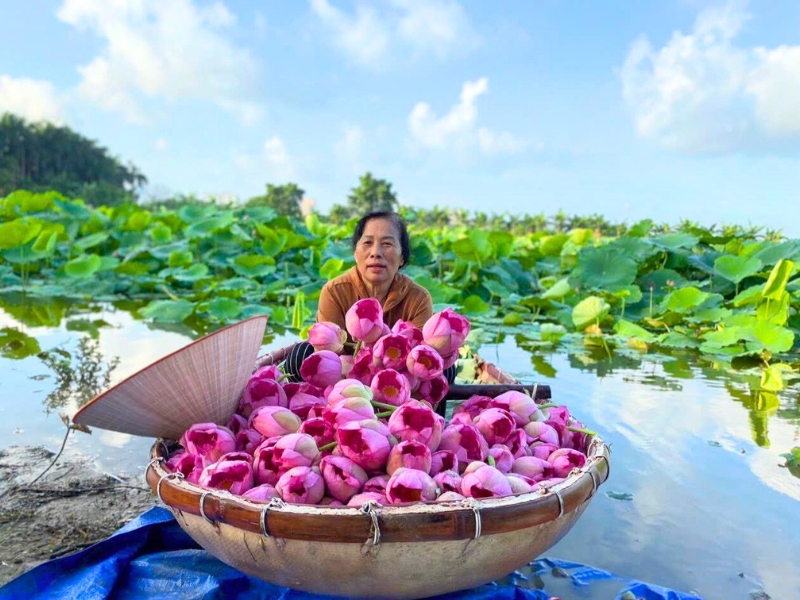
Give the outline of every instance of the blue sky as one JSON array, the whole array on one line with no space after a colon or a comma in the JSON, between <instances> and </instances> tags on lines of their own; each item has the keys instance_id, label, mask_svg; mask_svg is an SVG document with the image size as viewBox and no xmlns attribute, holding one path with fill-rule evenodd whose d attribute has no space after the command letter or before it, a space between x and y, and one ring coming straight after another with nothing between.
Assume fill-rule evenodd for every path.
<instances>
[{"instance_id":1,"label":"blue sky","mask_svg":"<svg viewBox=\"0 0 800 600\"><path fill-rule=\"evenodd\" d=\"M149 194L187 193L250 196L261 193L266 183L297 182L322 211L343 200L365 170L392 182L403 204L420 207L449 206L491 212L600 213L613 220L697 221L764 225L800 236L794 209L800 187L800 3L790 0L756 3L689 0L580 2L548 1L415 0L252 2L193 2L189 0L0 0L0 110L65 123L140 167L150 180Z\"/></svg>"}]
</instances>

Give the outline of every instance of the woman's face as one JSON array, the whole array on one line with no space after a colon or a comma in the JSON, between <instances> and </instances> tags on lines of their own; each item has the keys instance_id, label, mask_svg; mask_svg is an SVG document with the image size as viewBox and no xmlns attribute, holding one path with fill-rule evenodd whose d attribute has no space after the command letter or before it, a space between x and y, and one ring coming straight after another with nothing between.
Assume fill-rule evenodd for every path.
<instances>
[{"instance_id":1,"label":"woman's face","mask_svg":"<svg viewBox=\"0 0 800 600\"><path fill-rule=\"evenodd\" d=\"M363 280L374 287L391 282L403 262L399 232L391 221L383 218L375 218L369 220L366 224L362 235L356 245L354 256L358 270Z\"/></svg>"}]
</instances>

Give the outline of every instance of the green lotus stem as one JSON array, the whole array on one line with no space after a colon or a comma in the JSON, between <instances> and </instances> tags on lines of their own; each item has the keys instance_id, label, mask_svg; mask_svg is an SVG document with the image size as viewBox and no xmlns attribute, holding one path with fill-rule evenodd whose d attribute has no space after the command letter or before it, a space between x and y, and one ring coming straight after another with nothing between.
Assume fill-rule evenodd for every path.
<instances>
[{"instance_id":1,"label":"green lotus stem","mask_svg":"<svg viewBox=\"0 0 800 600\"><path fill-rule=\"evenodd\" d=\"M386 411L384 412L376 413L376 417L380 418L384 418L389 417L393 414L393 411Z\"/></svg>"},{"instance_id":2,"label":"green lotus stem","mask_svg":"<svg viewBox=\"0 0 800 600\"><path fill-rule=\"evenodd\" d=\"M487 464L492 467L496 467L496 462L493 456L489 455L487 458Z\"/></svg>"},{"instance_id":3,"label":"green lotus stem","mask_svg":"<svg viewBox=\"0 0 800 600\"><path fill-rule=\"evenodd\" d=\"M548 403L537 405L539 409L542 409L555 407L559 406L558 404L554 403L550 402L552 403Z\"/></svg>"},{"instance_id":4,"label":"green lotus stem","mask_svg":"<svg viewBox=\"0 0 800 600\"><path fill-rule=\"evenodd\" d=\"M596 436L598 432L584 428L581 428L569 426L567 429L574 432L579 433L580 433L592 436Z\"/></svg>"},{"instance_id":5,"label":"green lotus stem","mask_svg":"<svg viewBox=\"0 0 800 600\"><path fill-rule=\"evenodd\" d=\"M322 452L330 450L333 450L338 444L339 443L335 441L318 448L319 451Z\"/></svg>"},{"instance_id":6,"label":"green lotus stem","mask_svg":"<svg viewBox=\"0 0 800 600\"><path fill-rule=\"evenodd\" d=\"M371 404L376 407L384 409L390 412L391 413L395 411L399 407L392 405L384 403L379 402L374 400L370 400Z\"/></svg>"}]
</instances>

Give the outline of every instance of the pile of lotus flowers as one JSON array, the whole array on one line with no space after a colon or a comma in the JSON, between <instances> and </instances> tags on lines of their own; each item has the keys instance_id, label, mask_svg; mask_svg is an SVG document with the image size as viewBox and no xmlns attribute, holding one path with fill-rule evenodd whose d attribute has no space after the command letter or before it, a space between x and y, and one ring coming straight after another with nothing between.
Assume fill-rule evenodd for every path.
<instances>
[{"instance_id":1,"label":"pile of lotus flowers","mask_svg":"<svg viewBox=\"0 0 800 600\"><path fill-rule=\"evenodd\" d=\"M258 502L278 498L290 503L359 507L370 501L383 505L425 501L446 501L503 496L532 491L538 487L554 485L585 464L584 444L587 431L570 417L566 406L540 405L523 392L509 391L494 397L475 395L457 406L449 423L434 411L449 389L442 371L455 362L470 328L469 320L449 309L433 315L421 329L401 320L390 330L383 322L382 308L376 299L359 300L346 314L346 330L357 343L354 357L340 356L348 335L333 323L317 323L309 330L309 341L316 350L301 364L302 383L287 382L276 366L261 367L250 377L237 411L226 426L209 423L193 424L180 439L181 449L169 456L166 468L183 474L187 481L209 489L220 489Z\"/></svg>"}]
</instances>

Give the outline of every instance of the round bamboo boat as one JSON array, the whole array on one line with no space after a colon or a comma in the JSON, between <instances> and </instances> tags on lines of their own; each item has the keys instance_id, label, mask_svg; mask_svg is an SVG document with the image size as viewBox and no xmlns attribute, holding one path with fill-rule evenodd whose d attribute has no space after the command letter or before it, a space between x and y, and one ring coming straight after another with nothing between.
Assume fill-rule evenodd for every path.
<instances>
[{"instance_id":1,"label":"round bamboo boat","mask_svg":"<svg viewBox=\"0 0 800 600\"><path fill-rule=\"evenodd\" d=\"M589 437L585 450L588 458L583 468L574 470L566 480L554 486L511 496L444 503L433 502L386 506L370 504L357 508L288 504L276 499L268 503L253 501L218 490L208 490L187 482L163 467L171 448L167 440L158 440L152 448L146 476L149 485L173 513L180 526L205 549L224 562L248 574L282 586L310 592L357 598L420 598L474 587L499 578L525 565L554 545L572 528L600 486L609 476L609 449L600 438ZM505 384L515 381L488 363L479 363L479 382Z\"/></svg>"}]
</instances>

